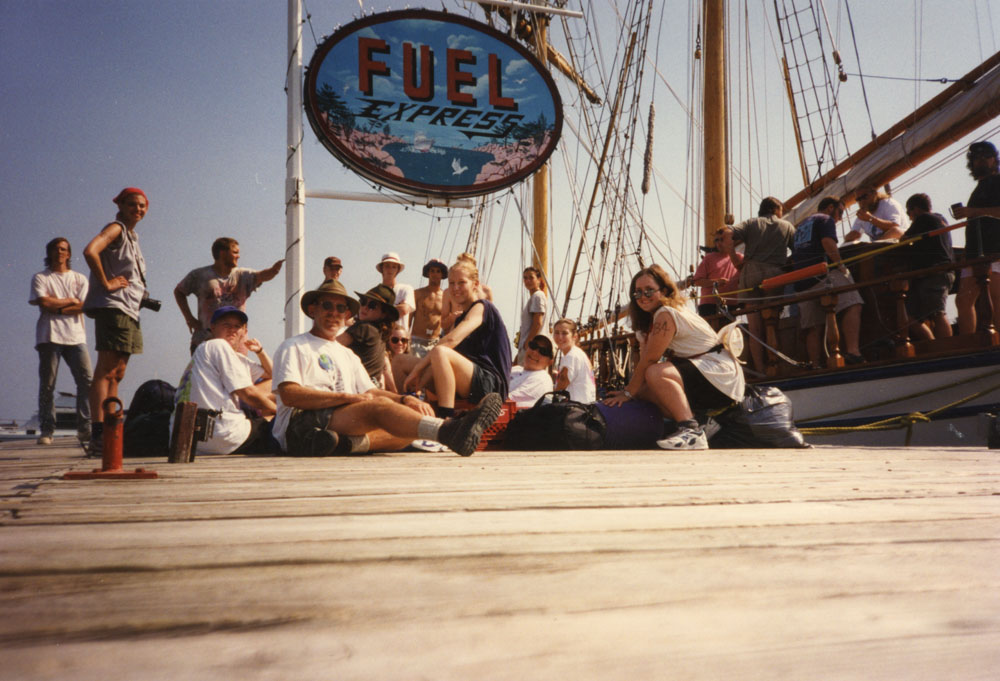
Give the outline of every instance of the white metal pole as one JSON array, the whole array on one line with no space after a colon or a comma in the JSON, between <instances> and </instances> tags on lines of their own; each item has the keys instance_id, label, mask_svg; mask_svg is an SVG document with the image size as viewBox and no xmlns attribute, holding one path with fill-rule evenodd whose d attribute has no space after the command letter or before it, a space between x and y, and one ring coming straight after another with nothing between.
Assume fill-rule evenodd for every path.
<instances>
[{"instance_id":1,"label":"white metal pole","mask_svg":"<svg viewBox=\"0 0 1000 681\"><path fill-rule=\"evenodd\" d=\"M302 158L303 123L302 118L302 0L288 0L288 21L287 132L285 204L286 227L285 298L284 313L286 338L304 332L304 317L298 304L304 289L304 213L305 193Z\"/></svg>"}]
</instances>

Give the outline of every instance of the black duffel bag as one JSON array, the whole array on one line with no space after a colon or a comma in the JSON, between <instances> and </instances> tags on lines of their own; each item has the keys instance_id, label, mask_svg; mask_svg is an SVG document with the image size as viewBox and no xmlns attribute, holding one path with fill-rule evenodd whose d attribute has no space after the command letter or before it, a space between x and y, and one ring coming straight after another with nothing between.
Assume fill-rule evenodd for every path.
<instances>
[{"instance_id":1,"label":"black duffel bag","mask_svg":"<svg viewBox=\"0 0 1000 681\"><path fill-rule=\"evenodd\" d=\"M507 427L504 439L504 448L509 450L532 451L588 450L603 449L605 440L606 423L595 403L586 404L570 400L567 391L558 391L544 394L532 408L518 410Z\"/></svg>"}]
</instances>

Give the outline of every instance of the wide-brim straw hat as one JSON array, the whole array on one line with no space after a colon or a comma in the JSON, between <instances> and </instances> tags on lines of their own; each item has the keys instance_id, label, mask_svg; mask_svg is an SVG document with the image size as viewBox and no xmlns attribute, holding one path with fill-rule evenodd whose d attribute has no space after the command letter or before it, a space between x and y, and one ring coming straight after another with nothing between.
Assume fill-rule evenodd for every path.
<instances>
[{"instance_id":1,"label":"wide-brim straw hat","mask_svg":"<svg viewBox=\"0 0 1000 681\"><path fill-rule=\"evenodd\" d=\"M357 300L349 295L347 291L339 281L332 279L327 279L317 289L306 292L302 297L300 301L300 308L308 317L313 318L308 311L308 307L315 302L318 297L323 294L339 295L345 299L351 313L356 315L359 308L359 304Z\"/></svg>"},{"instance_id":2,"label":"wide-brim straw hat","mask_svg":"<svg viewBox=\"0 0 1000 681\"><path fill-rule=\"evenodd\" d=\"M399 312L395 305L395 301L396 295L392 288L384 284L379 284L365 293L354 291L360 300L365 298L377 301L381 304L387 319L393 322L399 320Z\"/></svg>"}]
</instances>

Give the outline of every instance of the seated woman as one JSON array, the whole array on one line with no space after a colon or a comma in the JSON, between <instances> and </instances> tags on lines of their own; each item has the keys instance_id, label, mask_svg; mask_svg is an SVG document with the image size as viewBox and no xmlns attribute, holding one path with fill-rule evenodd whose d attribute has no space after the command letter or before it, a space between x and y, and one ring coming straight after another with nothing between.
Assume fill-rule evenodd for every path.
<instances>
[{"instance_id":1,"label":"seated woman","mask_svg":"<svg viewBox=\"0 0 1000 681\"><path fill-rule=\"evenodd\" d=\"M466 260L460 260L449 270L449 289L452 293L452 300L460 313L453 327L426 356L413 363L405 372L407 376L403 385L404 393L425 388L437 395L439 413L445 417L454 411L456 397L462 397L477 405L486 394L497 393L506 400L511 366L511 349L507 331L497 308L482 296L476 267ZM407 355L399 355L393 363L404 361Z\"/></svg>"},{"instance_id":2,"label":"seated woman","mask_svg":"<svg viewBox=\"0 0 1000 681\"><path fill-rule=\"evenodd\" d=\"M391 335L389 339L390 342L386 349L387 353L387 363L391 370L394 385L398 387L402 386L405 376L400 375L397 370L397 366L393 360L399 355L403 355L410 354L410 338L409 331L405 330L398 322L393 325Z\"/></svg>"},{"instance_id":3,"label":"seated woman","mask_svg":"<svg viewBox=\"0 0 1000 681\"><path fill-rule=\"evenodd\" d=\"M442 303L441 324L443 333L450 331L461 311L455 303L451 294L447 288L443 291ZM491 288L486 284L479 282L476 287L478 296L491 302L493 301L493 296ZM473 268L477 268L477 262L474 256L464 251L457 257L456 261L469 263Z\"/></svg>"},{"instance_id":4,"label":"seated woman","mask_svg":"<svg viewBox=\"0 0 1000 681\"><path fill-rule=\"evenodd\" d=\"M357 321L338 336L337 340L349 348L360 358L365 369L376 386L396 393L392 374L387 358L386 347L394 324L399 318L399 313L394 305L395 294L391 288L383 284L379 284L365 293L356 292L360 300Z\"/></svg>"},{"instance_id":5,"label":"seated woman","mask_svg":"<svg viewBox=\"0 0 1000 681\"><path fill-rule=\"evenodd\" d=\"M739 361L719 342L719 337L706 321L689 309L676 284L660 266L653 265L639 271L631 280L629 312L631 323L640 345L640 355L631 380L625 390L612 392L603 402L611 406L618 406L631 399L643 399L654 403L663 415L677 421L678 431L656 443L662 449L681 450L708 449L707 439L692 410L700 411L723 408L744 397L745 381Z\"/></svg>"},{"instance_id":6,"label":"seated woman","mask_svg":"<svg viewBox=\"0 0 1000 681\"><path fill-rule=\"evenodd\" d=\"M562 356L558 366L555 390L568 390L571 400L583 403L593 403L596 399L596 384L592 364L586 354L577 344L579 339L577 323L569 319L561 319L553 326L553 338Z\"/></svg>"}]
</instances>

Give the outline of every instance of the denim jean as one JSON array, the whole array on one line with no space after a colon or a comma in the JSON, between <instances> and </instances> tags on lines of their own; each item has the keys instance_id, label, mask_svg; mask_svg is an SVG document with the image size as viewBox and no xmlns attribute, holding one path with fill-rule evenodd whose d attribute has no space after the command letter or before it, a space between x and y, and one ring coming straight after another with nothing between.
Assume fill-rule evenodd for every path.
<instances>
[{"instance_id":1,"label":"denim jean","mask_svg":"<svg viewBox=\"0 0 1000 681\"><path fill-rule=\"evenodd\" d=\"M90 358L86 345L69 345L50 343L41 343L36 346L39 356L39 387L38 408L41 434L51 436L55 428L54 392L58 371L60 358L64 359L70 368L76 384L76 396L77 428L78 432L89 432L91 419L89 401L89 393L92 377Z\"/></svg>"}]
</instances>

